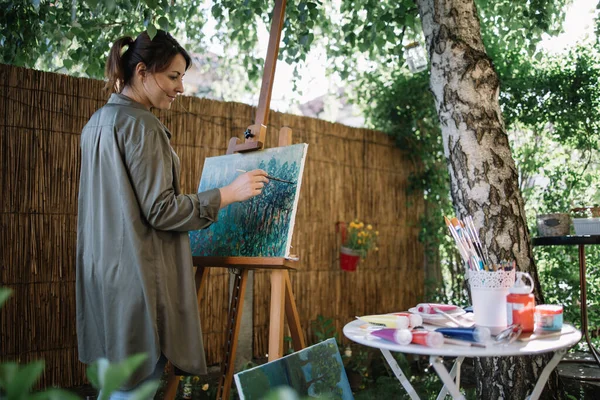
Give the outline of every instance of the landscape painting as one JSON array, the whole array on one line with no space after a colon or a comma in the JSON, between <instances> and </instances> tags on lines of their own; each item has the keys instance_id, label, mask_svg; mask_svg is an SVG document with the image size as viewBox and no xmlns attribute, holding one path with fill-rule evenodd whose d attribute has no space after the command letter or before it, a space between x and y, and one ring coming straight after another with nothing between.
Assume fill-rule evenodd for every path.
<instances>
[{"instance_id":1,"label":"landscape painting","mask_svg":"<svg viewBox=\"0 0 600 400\"><path fill-rule=\"evenodd\" d=\"M260 257L289 257L291 242L308 144L298 144L248 153L242 153L206 158L198 190L200 192L229 185L241 172L238 170L248 171L256 169L263 169L271 176L291 183L272 180L266 185L261 194L247 201L232 204L220 210L217 221L206 229L190 232L191 249L194 256L237 256Z\"/></svg>"},{"instance_id":2,"label":"landscape painting","mask_svg":"<svg viewBox=\"0 0 600 400\"><path fill-rule=\"evenodd\" d=\"M344 367L335 339L331 338L307 348L279 359L241 372L235 375L235 380L240 400L259 400L265 398L266 394L278 387L292 387L301 398L305 397L326 399L347 400L353 399L352 393Z\"/></svg>"}]
</instances>

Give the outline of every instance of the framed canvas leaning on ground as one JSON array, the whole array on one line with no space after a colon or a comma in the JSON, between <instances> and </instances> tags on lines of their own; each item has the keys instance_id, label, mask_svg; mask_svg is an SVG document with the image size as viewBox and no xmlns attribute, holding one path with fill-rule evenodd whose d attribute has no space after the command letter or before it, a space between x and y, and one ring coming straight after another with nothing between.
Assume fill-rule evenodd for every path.
<instances>
[{"instance_id":1,"label":"framed canvas leaning on ground","mask_svg":"<svg viewBox=\"0 0 600 400\"><path fill-rule=\"evenodd\" d=\"M289 257L291 241L308 144L297 144L289 146L280 147L249 153L242 153L206 158L198 190L200 192L227 185L233 181L241 172L257 169L264 169L272 179L264 188L263 193L247 201L230 205L220 210L217 222L203 230L190 232L191 247L193 256L236 256L259 257Z\"/></svg>"}]
</instances>

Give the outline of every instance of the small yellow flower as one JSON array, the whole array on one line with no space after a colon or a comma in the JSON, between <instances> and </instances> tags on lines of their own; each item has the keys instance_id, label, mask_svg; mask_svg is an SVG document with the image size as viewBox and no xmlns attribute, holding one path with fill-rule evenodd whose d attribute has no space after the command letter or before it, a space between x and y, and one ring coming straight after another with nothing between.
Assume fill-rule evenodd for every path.
<instances>
[{"instance_id":1,"label":"small yellow flower","mask_svg":"<svg viewBox=\"0 0 600 400\"><path fill-rule=\"evenodd\" d=\"M375 235L379 236L377 235L379 235L379 231L375 231Z\"/></svg>"},{"instance_id":2,"label":"small yellow flower","mask_svg":"<svg viewBox=\"0 0 600 400\"><path fill-rule=\"evenodd\" d=\"M361 229L364 227L364 223L360 222L358 225L358 228L362 228Z\"/></svg>"},{"instance_id":3,"label":"small yellow flower","mask_svg":"<svg viewBox=\"0 0 600 400\"><path fill-rule=\"evenodd\" d=\"M373 229L372 225L368 224L370 225L367 225L366 229L367 227L367 230L372 230Z\"/></svg>"},{"instance_id":4,"label":"small yellow flower","mask_svg":"<svg viewBox=\"0 0 600 400\"><path fill-rule=\"evenodd\" d=\"M202 388L203 391L207 391L209 388L209 384L207 383L203 385Z\"/></svg>"},{"instance_id":5,"label":"small yellow flower","mask_svg":"<svg viewBox=\"0 0 600 400\"><path fill-rule=\"evenodd\" d=\"M349 227L351 229L357 228L358 226L359 225L354 222L350 222Z\"/></svg>"},{"instance_id":6,"label":"small yellow flower","mask_svg":"<svg viewBox=\"0 0 600 400\"><path fill-rule=\"evenodd\" d=\"M199 382L200 378L198 376L194 376L192 380L194 381L192 382Z\"/></svg>"},{"instance_id":7,"label":"small yellow flower","mask_svg":"<svg viewBox=\"0 0 600 400\"><path fill-rule=\"evenodd\" d=\"M376 251L379 251L379 249L380 248L376 247L375 246L374 251L378 252Z\"/></svg>"}]
</instances>

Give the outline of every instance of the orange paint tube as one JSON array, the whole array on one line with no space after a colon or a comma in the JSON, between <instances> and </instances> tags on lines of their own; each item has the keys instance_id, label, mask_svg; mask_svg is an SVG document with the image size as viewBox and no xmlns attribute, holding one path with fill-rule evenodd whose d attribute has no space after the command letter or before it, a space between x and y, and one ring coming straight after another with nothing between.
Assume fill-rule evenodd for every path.
<instances>
[{"instance_id":1,"label":"orange paint tube","mask_svg":"<svg viewBox=\"0 0 600 400\"><path fill-rule=\"evenodd\" d=\"M437 332L432 332L424 330L412 330L412 339L411 343L425 346L437 348L443 346L444 342L444 337L441 333Z\"/></svg>"}]
</instances>

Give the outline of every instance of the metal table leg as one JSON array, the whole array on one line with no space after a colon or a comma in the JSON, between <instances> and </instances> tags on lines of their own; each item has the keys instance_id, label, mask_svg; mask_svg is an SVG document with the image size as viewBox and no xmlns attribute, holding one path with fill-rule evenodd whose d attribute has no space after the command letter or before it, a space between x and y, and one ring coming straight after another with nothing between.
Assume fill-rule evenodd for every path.
<instances>
[{"instance_id":1,"label":"metal table leg","mask_svg":"<svg viewBox=\"0 0 600 400\"><path fill-rule=\"evenodd\" d=\"M566 353L568 349L560 349L555 352L553 357L545 367L540 375L532 393L526 400L537 400L540 396L551 373Z\"/></svg>"},{"instance_id":2,"label":"metal table leg","mask_svg":"<svg viewBox=\"0 0 600 400\"><path fill-rule=\"evenodd\" d=\"M388 364L391 368L395 375L409 395L412 400L419 400L420 398L416 392L414 388L406 377L394 358L391 354L389 350L385 349L381 349L381 351Z\"/></svg>"},{"instance_id":3,"label":"metal table leg","mask_svg":"<svg viewBox=\"0 0 600 400\"><path fill-rule=\"evenodd\" d=\"M460 369L465 357L458 357L455 361L455 362L449 374L451 378L455 379L456 385L458 387L460 387ZM448 391L448 389L445 384L440 391L436 400L444 400Z\"/></svg>"},{"instance_id":4,"label":"metal table leg","mask_svg":"<svg viewBox=\"0 0 600 400\"><path fill-rule=\"evenodd\" d=\"M445 366L444 366L442 358L438 356L430 356L430 362L436 371L438 375L450 393L453 399L465 400L465 396L460 393L459 387L455 383L452 376L448 372Z\"/></svg>"},{"instance_id":5,"label":"metal table leg","mask_svg":"<svg viewBox=\"0 0 600 400\"><path fill-rule=\"evenodd\" d=\"M587 298L586 275L585 246L586 245L580 244L579 247L580 280L580 297L581 307L580 305L581 314L582 332L585 337L590 350L598 365L600 366L600 356L595 348L591 342L588 327Z\"/></svg>"}]
</instances>

